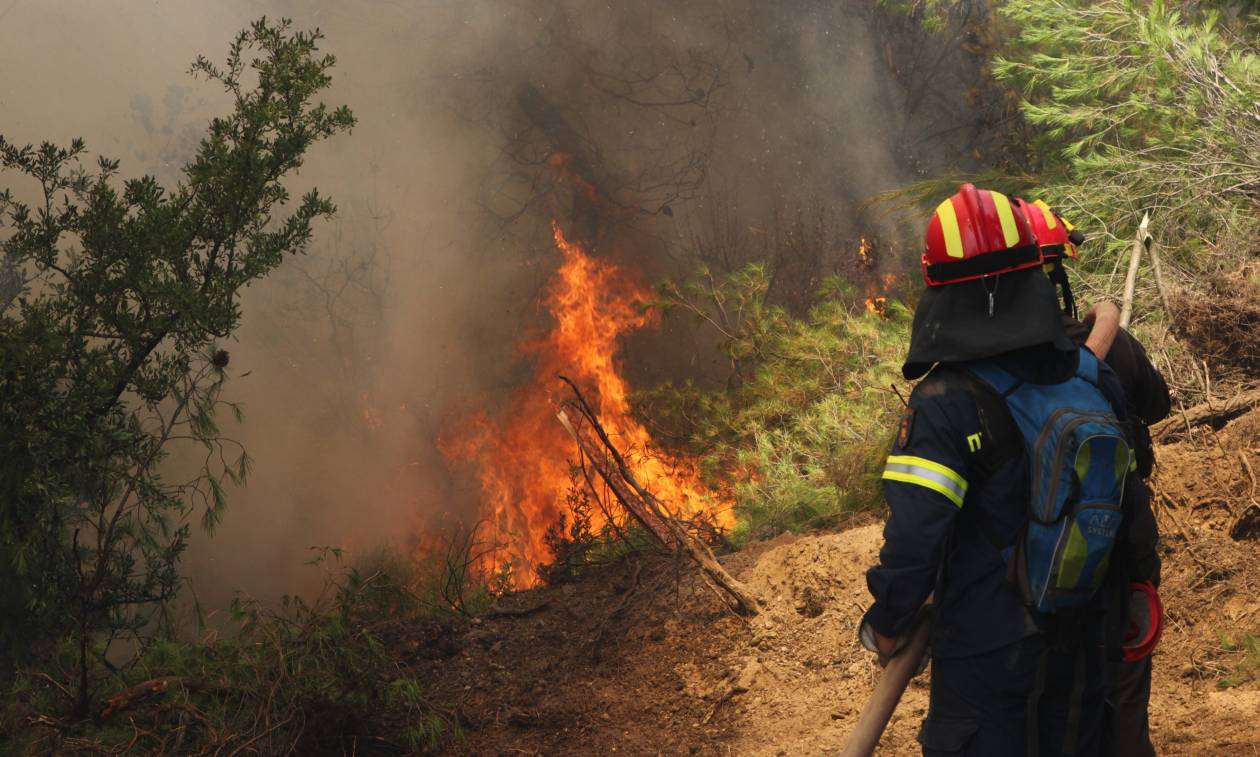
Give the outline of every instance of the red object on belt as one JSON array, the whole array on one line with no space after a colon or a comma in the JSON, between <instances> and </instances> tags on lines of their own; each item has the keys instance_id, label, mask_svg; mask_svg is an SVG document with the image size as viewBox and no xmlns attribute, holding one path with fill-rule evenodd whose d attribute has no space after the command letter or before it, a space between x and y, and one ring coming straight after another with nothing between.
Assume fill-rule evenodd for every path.
<instances>
[{"instance_id":1,"label":"red object on belt","mask_svg":"<svg viewBox=\"0 0 1260 757\"><path fill-rule=\"evenodd\" d=\"M1129 584L1131 589L1128 624L1122 646L1124 662L1137 662L1151 655L1160 640L1164 626L1164 610L1157 591L1151 582L1136 582Z\"/></svg>"}]
</instances>

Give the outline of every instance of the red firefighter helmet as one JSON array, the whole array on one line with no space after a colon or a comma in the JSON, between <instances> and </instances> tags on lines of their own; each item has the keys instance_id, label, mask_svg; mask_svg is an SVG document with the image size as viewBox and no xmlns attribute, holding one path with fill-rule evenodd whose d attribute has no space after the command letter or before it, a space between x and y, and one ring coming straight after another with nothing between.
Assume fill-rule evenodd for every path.
<instances>
[{"instance_id":1,"label":"red firefighter helmet","mask_svg":"<svg viewBox=\"0 0 1260 757\"><path fill-rule=\"evenodd\" d=\"M1032 203L1016 198L1014 203L1027 220L1041 249L1043 259L1048 262L1065 257L1076 258L1078 253L1071 234L1075 227L1059 216L1043 200L1037 200Z\"/></svg>"},{"instance_id":2,"label":"red firefighter helmet","mask_svg":"<svg viewBox=\"0 0 1260 757\"><path fill-rule=\"evenodd\" d=\"M930 286L940 286L1033 267L1042 263L1036 237L1023 213L1016 211L1008 197L998 192L980 189L971 184L963 184L957 193L940 204L929 221L922 260L925 281Z\"/></svg>"}]
</instances>

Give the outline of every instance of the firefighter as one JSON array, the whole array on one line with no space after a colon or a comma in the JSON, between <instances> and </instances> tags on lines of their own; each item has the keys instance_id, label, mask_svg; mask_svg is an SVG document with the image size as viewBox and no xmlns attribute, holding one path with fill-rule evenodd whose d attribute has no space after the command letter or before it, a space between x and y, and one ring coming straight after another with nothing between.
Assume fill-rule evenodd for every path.
<instances>
[{"instance_id":1,"label":"firefighter","mask_svg":"<svg viewBox=\"0 0 1260 757\"><path fill-rule=\"evenodd\" d=\"M1103 347L1088 346L1115 371L1123 388L1137 457L1138 476L1128 489L1131 515L1118 551L1117 571L1108 587L1112 600L1114 622L1108 624L1107 703L1104 736L1105 753L1125 757L1152 757L1156 754L1150 740L1148 710L1151 682L1151 652L1162 628L1163 619L1157 591L1160 581L1160 561L1157 553L1158 527L1150 507L1150 491L1145 482L1153 467L1154 453L1148 426L1167 417L1172 406L1166 381L1149 360L1140 342L1119 326L1119 310L1110 302L1092 310L1083 323L1077 320L1077 309L1064 263L1066 258L1077 259L1084 236L1040 199L1031 203L1016 199L1015 204L1028 220L1041 248L1044 270L1060 290L1067 334L1077 344L1085 344L1094 321L1100 324L1093 336Z\"/></svg>"},{"instance_id":2,"label":"firefighter","mask_svg":"<svg viewBox=\"0 0 1260 757\"><path fill-rule=\"evenodd\" d=\"M1122 415L1122 391L1112 371L1078 349L1066 333L1054 286L1043 270L1040 250L1028 222L1006 196L967 184L938 207L929 222L922 262L927 287L916 311L903 375L912 380L925 376L915 388L899 423L882 479L890 510L878 563L867 572L868 587L874 599L861 624L862 643L885 659L902 649L916 625L931 616L931 704L918 738L926 755L1098 754L1103 703L1102 598L1091 598L1082 609L1050 616L1032 609L1010 574L1012 549L1028 526L1030 456L1003 397L980 385L968 367L982 360L1029 386L1078 386L1077 377L1092 364L1095 388Z\"/></svg>"}]
</instances>

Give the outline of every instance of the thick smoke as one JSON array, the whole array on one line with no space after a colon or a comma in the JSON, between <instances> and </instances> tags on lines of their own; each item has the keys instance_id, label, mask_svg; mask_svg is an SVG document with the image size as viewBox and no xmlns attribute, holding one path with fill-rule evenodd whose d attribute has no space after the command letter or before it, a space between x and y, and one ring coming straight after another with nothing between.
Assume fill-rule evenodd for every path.
<instances>
[{"instance_id":1,"label":"thick smoke","mask_svg":"<svg viewBox=\"0 0 1260 757\"><path fill-rule=\"evenodd\" d=\"M430 0L424 2L255 0L189 3L20 1L0 9L0 99L5 137L17 142L85 136L91 151L122 159L124 174L146 171L173 182L208 118L228 107L221 93L183 73L197 52L220 59L235 32L260 15L291 17L298 28L320 27L339 62L328 101L349 104L361 122L352 134L315 147L293 189L317 185L340 204L338 220L320 227L310 252L246 292L244 327L231 350L231 397L245 405L245 424L225 429L252 453L256 469L212 539L199 534L185 565L203 602L215 606L237 589L265 598L306 588L318 577L302 565L311 546L330 545L360 552L387 543L408 550L424 529L468 519L476 509L476 486L447 467L435 443L474 408L494 408L524 373L511 344L539 324L538 291L558 259L548 240L553 216L595 248L655 278L686 273L700 262L728 271L757 258L776 262L776 300L801 308L826 274L851 268L859 236L878 239L882 270L896 270L902 229L863 204L876 193L900 186L926 169L978 160L983 128L963 96L979 65L948 35L935 39L868 0L718 0L594 3L584 0ZM704 335L668 322L669 338L647 337L630 345L639 382L706 373Z\"/></svg>"}]
</instances>

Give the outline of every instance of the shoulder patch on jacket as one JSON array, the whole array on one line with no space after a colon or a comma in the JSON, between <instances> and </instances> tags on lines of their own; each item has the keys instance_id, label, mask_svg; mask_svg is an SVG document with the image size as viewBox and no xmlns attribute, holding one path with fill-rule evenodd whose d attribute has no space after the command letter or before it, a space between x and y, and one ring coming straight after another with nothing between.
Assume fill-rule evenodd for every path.
<instances>
[{"instance_id":1,"label":"shoulder patch on jacket","mask_svg":"<svg viewBox=\"0 0 1260 757\"><path fill-rule=\"evenodd\" d=\"M903 450L908 446L911 436L915 413L915 409L907 407L899 420L896 444L898 449Z\"/></svg>"}]
</instances>

